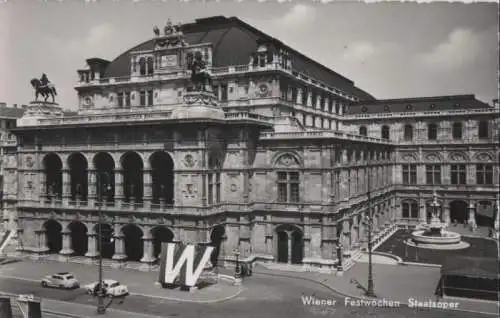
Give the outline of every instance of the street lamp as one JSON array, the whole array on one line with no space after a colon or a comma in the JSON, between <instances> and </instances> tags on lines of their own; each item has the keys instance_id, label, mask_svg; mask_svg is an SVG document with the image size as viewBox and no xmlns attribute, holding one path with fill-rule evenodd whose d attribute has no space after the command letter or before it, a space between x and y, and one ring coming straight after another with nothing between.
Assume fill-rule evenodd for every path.
<instances>
[{"instance_id":1,"label":"street lamp","mask_svg":"<svg viewBox=\"0 0 500 318\"><path fill-rule=\"evenodd\" d=\"M368 173L367 191L368 211L368 216L367 214L368 220L368 287L366 293L367 297L376 297L374 290L373 272L372 253L372 237L373 215L371 207L371 192L370 177L370 173Z\"/></svg>"},{"instance_id":2,"label":"street lamp","mask_svg":"<svg viewBox=\"0 0 500 318\"><path fill-rule=\"evenodd\" d=\"M104 205L106 201L106 194L112 189L109 183L110 178L108 172L98 172L96 176L97 180L98 198L99 205L98 203L98 239L99 253L98 257L99 263L98 262L99 276L98 281L99 286L98 293L98 299L97 314L104 314L106 311L106 307L104 303L105 292L103 282L103 271L102 260L103 262L102 253L102 205ZM103 174L108 182L106 182L107 186L103 194L102 187L103 183L101 177Z\"/></svg>"},{"instance_id":3,"label":"street lamp","mask_svg":"<svg viewBox=\"0 0 500 318\"><path fill-rule=\"evenodd\" d=\"M241 271L239 261L240 250L236 249L233 251L235 256L236 261L235 272L235 278L241 278Z\"/></svg>"}]
</instances>

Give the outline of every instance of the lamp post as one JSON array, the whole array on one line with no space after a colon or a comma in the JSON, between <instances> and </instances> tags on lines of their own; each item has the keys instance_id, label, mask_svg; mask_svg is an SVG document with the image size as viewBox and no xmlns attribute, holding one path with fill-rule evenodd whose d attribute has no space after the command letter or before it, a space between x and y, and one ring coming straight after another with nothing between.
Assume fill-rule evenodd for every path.
<instances>
[{"instance_id":1,"label":"lamp post","mask_svg":"<svg viewBox=\"0 0 500 318\"><path fill-rule=\"evenodd\" d=\"M109 184L109 172L98 172L96 176L97 181L98 197L98 245L99 249L98 262L99 260L98 267L99 274L98 281L99 286L98 293L98 299L97 314L104 314L106 311L106 306L104 305L104 301L105 293L103 283L103 271L102 260L103 262L102 253L102 207L106 200L106 194L111 188ZM102 175L106 176L108 182L106 182L107 186L103 195L102 187L103 183L101 177Z\"/></svg>"},{"instance_id":2,"label":"lamp post","mask_svg":"<svg viewBox=\"0 0 500 318\"><path fill-rule=\"evenodd\" d=\"M368 175L367 199L368 201L368 216L367 214L368 220L368 287L366 292L366 296L371 297L376 297L374 290L373 272L372 255L372 236L373 216L371 206L371 193L370 176L370 172Z\"/></svg>"},{"instance_id":3,"label":"lamp post","mask_svg":"<svg viewBox=\"0 0 500 318\"><path fill-rule=\"evenodd\" d=\"M241 278L241 271L239 261L240 250L236 249L232 252L234 252L236 262L235 269L235 278Z\"/></svg>"}]
</instances>

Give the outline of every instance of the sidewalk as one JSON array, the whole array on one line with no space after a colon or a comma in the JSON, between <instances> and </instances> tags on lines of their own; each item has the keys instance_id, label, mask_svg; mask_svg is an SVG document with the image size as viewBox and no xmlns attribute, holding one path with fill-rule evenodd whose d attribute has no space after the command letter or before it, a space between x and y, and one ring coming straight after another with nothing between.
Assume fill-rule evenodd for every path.
<instances>
[{"instance_id":1,"label":"sidewalk","mask_svg":"<svg viewBox=\"0 0 500 318\"><path fill-rule=\"evenodd\" d=\"M378 298L383 298L401 302L401 304L408 304L408 299L412 298L422 301L428 300L433 301L437 300L434 292L440 277L440 272L439 268L432 268L420 266L413 266L374 264L373 269L375 292ZM350 297L365 298L363 290L357 288L356 284L351 282L352 279L357 279L365 288L367 284L368 264L358 263L341 276L311 272L291 272L271 270L261 265L254 266L253 273L259 275L270 275L276 277L285 277L303 279L316 282L321 284L325 287L342 296ZM494 302L459 298L446 298L442 301L459 303L459 310L463 311L484 313L497 315L500 307ZM226 269L219 271L229 273L235 271Z\"/></svg>"},{"instance_id":2,"label":"sidewalk","mask_svg":"<svg viewBox=\"0 0 500 318\"><path fill-rule=\"evenodd\" d=\"M220 279L218 284L213 285L188 293L174 289L175 290L161 288L154 283L158 281L159 272L144 272L128 269L123 269L103 268L103 276L107 279L114 279L125 285L127 285L131 295L138 295L175 301L209 303L224 301L236 297L241 291L241 286L234 286L224 280ZM78 264L72 263L65 263L50 261L37 262L33 261L23 260L23 261L0 266L0 276L5 277L19 278L19 279L39 282L41 278L47 275L65 271L73 273L77 278L82 286L89 283L97 281L98 267L93 265Z\"/></svg>"}]
</instances>

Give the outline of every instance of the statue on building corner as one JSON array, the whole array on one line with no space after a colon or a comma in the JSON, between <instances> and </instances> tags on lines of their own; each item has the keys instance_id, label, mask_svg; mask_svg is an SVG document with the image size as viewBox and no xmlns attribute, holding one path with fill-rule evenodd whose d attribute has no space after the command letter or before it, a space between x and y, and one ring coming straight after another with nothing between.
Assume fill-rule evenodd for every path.
<instances>
[{"instance_id":1,"label":"statue on building corner","mask_svg":"<svg viewBox=\"0 0 500 318\"><path fill-rule=\"evenodd\" d=\"M198 51L193 54L191 51L187 55L187 67L191 72L191 76L192 90L203 91L210 91L212 86L212 82L211 75L208 69L207 69L205 61L202 60L202 52Z\"/></svg>"},{"instance_id":2,"label":"statue on building corner","mask_svg":"<svg viewBox=\"0 0 500 318\"><path fill-rule=\"evenodd\" d=\"M158 26L155 25L153 29L153 31L156 37L157 35L157 37L160 36L160 31L158 27Z\"/></svg>"},{"instance_id":3,"label":"statue on building corner","mask_svg":"<svg viewBox=\"0 0 500 318\"><path fill-rule=\"evenodd\" d=\"M168 19L165 27L164 28L164 35L167 36L173 34L175 30L173 25L170 19Z\"/></svg>"},{"instance_id":4,"label":"statue on building corner","mask_svg":"<svg viewBox=\"0 0 500 318\"><path fill-rule=\"evenodd\" d=\"M38 95L40 94L43 98L44 96L44 101L46 102L50 95L52 98L52 102L55 103L55 96L57 96L57 92L55 87L48 79L47 74L43 73L40 79L34 78L30 81L31 84L35 90L35 101L39 100L38 99Z\"/></svg>"}]
</instances>

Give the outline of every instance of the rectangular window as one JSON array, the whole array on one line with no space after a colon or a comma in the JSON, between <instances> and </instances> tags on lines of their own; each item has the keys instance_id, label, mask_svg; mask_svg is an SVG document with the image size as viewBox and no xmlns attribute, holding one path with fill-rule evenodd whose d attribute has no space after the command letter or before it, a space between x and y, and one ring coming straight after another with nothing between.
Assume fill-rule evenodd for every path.
<instances>
[{"instance_id":1,"label":"rectangular window","mask_svg":"<svg viewBox=\"0 0 500 318\"><path fill-rule=\"evenodd\" d=\"M215 201L216 203L220 203L221 201L221 178L220 173L216 173L216 179L215 183L216 187L215 196Z\"/></svg>"},{"instance_id":2,"label":"rectangular window","mask_svg":"<svg viewBox=\"0 0 500 318\"><path fill-rule=\"evenodd\" d=\"M403 165L403 184L417 184L417 178L416 165L412 164L410 165Z\"/></svg>"},{"instance_id":3,"label":"rectangular window","mask_svg":"<svg viewBox=\"0 0 500 318\"><path fill-rule=\"evenodd\" d=\"M457 140L458 139L462 139L463 130L462 123L453 123L452 130L452 135L453 139Z\"/></svg>"},{"instance_id":4,"label":"rectangular window","mask_svg":"<svg viewBox=\"0 0 500 318\"><path fill-rule=\"evenodd\" d=\"M426 165L426 184L441 184L441 169L440 165Z\"/></svg>"},{"instance_id":5,"label":"rectangular window","mask_svg":"<svg viewBox=\"0 0 500 318\"><path fill-rule=\"evenodd\" d=\"M456 185L465 185L466 183L466 167L463 163L458 165L451 165L451 184Z\"/></svg>"},{"instance_id":6,"label":"rectangular window","mask_svg":"<svg viewBox=\"0 0 500 318\"><path fill-rule=\"evenodd\" d=\"M437 138L437 124L433 123L432 123L428 125L428 140L436 140Z\"/></svg>"},{"instance_id":7,"label":"rectangular window","mask_svg":"<svg viewBox=\"0 0 500 318\"><path fill-rule=\"evenodd\" d=\"M278 189L278 202L299 202L300 197L299 192L300 194L299 185L299 172L278 172L278 179L277 183Z\"/></svg>"},{"instance_id":8,"label":"rectangular window","mask_svg":"<svg viewBox=\"0 0 500 318\"><path fill-rule=\"evenodd\" d=\"M480 185L489 185L493 184L493 166L489 164L477 164L476 167L476 183Z\"/></svg>"},{"instance_id":9,"label":"rectangular window","mask_svg":"<svg viewBox=\"0 0 500 318\"><path fill-rule=\"evenodd\" d=\"M118 107L122 108L124 105L124 94L125 93L121 92L117 94L118 106Z\"/></svg>"},{"instance_id":10,"label":"rectangular window","mask_svg":"<svg viewBox=\"0 0 500 318\"><path fill-rule=\"evenodd\" d=\"M208 200L208 204L211 205L213 204L213 174L208 174L207 177L208 181L207 196Z\"/></svg>"},{"instance_id":11,"label":"rectangular window","mask_svg":"<svg viewBox=\"0 0 500 318\"><path fill-rule=\"evenodd\" d=\"M153 104L153 90L148 90L147 93L147 104L148 106L152 106Z\"/></svg>"},{"instance_id":12,"label":"rectangular window","mask_svg":"<svg viewBox=\"0 0 500 318\"><path fill-rule=\"evenodd\" d=\"M140 91L140 106L145 106L146 104L146 92L144 91Z\"/></svg>"},{"instance_id":13,"label":"rectangular window","mask_svg":"<svg viewBox=\"0 0 500 318\"><path fill-rule=\"evenodd\" d=\"M228 86L226 85L222 85L220 86L221 88L221 93L220 100L223 101L227 101L228 99Z\"/></svg>"},{"instance_id":14,"label":"rectangular window","mask_svg":"<svg viewBox=\"0 0 500 318\"><path fill-rule=\"evenodd\" d=\"M130 107L131 103L131 96L130 92L126 92L125 95L125 105L126 107Z\"/></svg>"}]
</instances>

